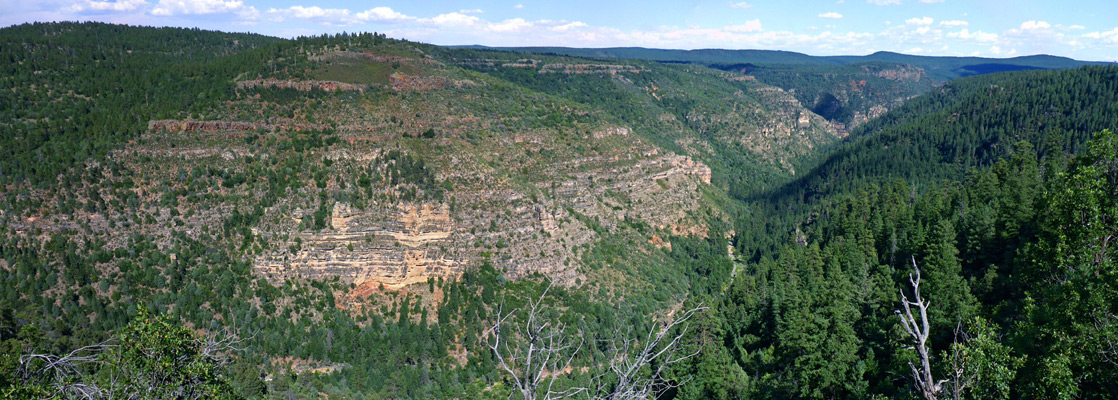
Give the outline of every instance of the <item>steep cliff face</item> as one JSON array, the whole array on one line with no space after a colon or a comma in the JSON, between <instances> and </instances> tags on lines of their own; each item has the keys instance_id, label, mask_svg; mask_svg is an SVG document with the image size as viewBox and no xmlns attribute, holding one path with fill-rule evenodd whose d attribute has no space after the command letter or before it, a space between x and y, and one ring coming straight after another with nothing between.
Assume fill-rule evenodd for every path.
<instances>
[{"instance_id":1,"label":"steep cliff face","mask_svg":"<svg viewBox=\"0 0 1118 400\"><path fill-rule=\"evenodd\" d=\"M864 70L868 72L873 72L875 76L886 79L896 81L907 80L915 82L919 82L923 79L927 79L927 75L925 69L909 65L898 65L894 67L882 69L875 71L871 68L867 67L863 67Z\"/></svg>"},{"instance_id":2,"label":"steep cliff face","mask_svg":"<svg viewBox=\"0 0 1118 400\"><path fill-rule=\"evenodd\" d=\"M360 208L345 202L333 202L328 226L320 230L299 226L299 222L310 210L294 206L302 199L295 198L268 211L265 221L274 216L277 223L266 224L257 233L284 242L274 250L253 258L258 273L277 282L294 277L325 279L337 276L344 282L360 286L397 289L433 278L456 279L468 265L490 261L513 279L540 273L569 286L582 276L579 253L627 220L638 220L656 229L683 235L704 234L704 222L692 219L690 213L702 206L699 185L710 183L710 168L685 156L662 154L635 139L628 144L639 151L592 157L583 157L553 163L537 177L520 183L484 178L475 183L460 181L472 174L446 167L442 179L462 182L444 195L453 202L378 201ZM461 152L452 160L431 160L435 165L448 161L459 167L486 163Z\"/></svg>"},{"instance_id":3,"label":"steep cliff face","mask_svg":"<svg viewBox=\"0 0 1118 400\"><path fill-rule=\"evenodd\" d=\"M358 210L344 203L335 203L330 220L331 228L321 231L306 231L295 233L292 237L302 243L295 251L287 250L257 256L254 260L256 270L271 279L279 281L294 277L322 279L338 276L348 283L397 289L412 284L425 282L429 278L456 279L465 261L451 258L445 249L449 245L453 246L450 237L455 228L446 205L401 205L388 209Z\"/></svg>"}]
</instances>

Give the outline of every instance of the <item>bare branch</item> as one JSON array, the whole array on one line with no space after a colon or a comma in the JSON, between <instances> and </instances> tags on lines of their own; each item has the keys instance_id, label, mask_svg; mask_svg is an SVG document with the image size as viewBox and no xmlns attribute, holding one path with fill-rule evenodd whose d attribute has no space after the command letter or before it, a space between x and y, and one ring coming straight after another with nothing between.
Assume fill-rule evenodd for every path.
<instances>
[{"instance_id":1,"label":"bare branch","mask_svg":"<svg viewBox=\"0 0 1118 400\"><path fill-rule=\"evenodd\" d=\"M925 301L921 298L919 289L920 279L920 271L913 256L912 264L916 275L910 273L909 278L915 301L910 301L902 288L900 292L904 312L896 311L899 316L906 331L915 341L915 348L919 355L921 364L919 368L910 362L909 365L915 380L915 387L926 400L936 400L945 380L936 382L933 378L927 344L930 328L927 312L931 302ZM920 320L917 321L912 312L912 306L917 307Z\"/></svg>"},{"instance_id":2,"label":"bare branch","mask_svg":"<svg viewBox=\"0 0 1118 400\"><path fill-rule=\"evenodd\" d=\"M647 335L643 345L635 355L628 355L633 343L630 339L614 339L613 343L622 343L620 347L615 346L612 350L613 355L609 369L617 379L616 385L606 389L603 377L598 378L598 397L614 400L654 398L668 390L679 386L686 382L672 382L663 376L668 366L690 358L698 354L701 348L693 352L679 356L674 355L680 347L683 339L689 329L687 322L695 313L708 309L708 307L699 306L686 311L676 318L661 326L652 328ZM648 374L643 373L643 368L655 366Z\"/></svg>"},{"instance_id":3,"label":"bare branch","mask_svg":"<svg viewBox=\"0 0 1118 400\"><path fill-rule=\"evenodd\" d=\"M1103 359L1110 364L1118 366L1118 341L1116 341L1111 331L1114 325L1118 324L1118 316L1107 312L1102 312L1102 316L1095 314L1093 325L1104 343L1101 344L1101 348L1098 352Z\"/></svg>"},{"instance_id":4,"label":"bare branch","mask_svg":"<svg viewBox=\"0 0 1118 400\"><path fill-rule=\"evenodd\" d=\"M526 314L522 316L523 322L515 325L511 331L502 328L511 323L510 319L518 310L503 312L503 305L499 306L496 319L493 324L485 333L487 346L493 352L498 364L509 376L516 389L525 400L534 400L540 393L540 387L544 388L543 395L545 399L559 399L572 397L587 390L586 388L574 387L563 390L555 390L554 385L558 375L569 373L569 367L581 350L583 343L580 339L577 345L573 344L571 336L564 325L545 320L542 315L544 299L554 283L553 280L537 299L528 300Z\"/></svg>"}]
</instances>

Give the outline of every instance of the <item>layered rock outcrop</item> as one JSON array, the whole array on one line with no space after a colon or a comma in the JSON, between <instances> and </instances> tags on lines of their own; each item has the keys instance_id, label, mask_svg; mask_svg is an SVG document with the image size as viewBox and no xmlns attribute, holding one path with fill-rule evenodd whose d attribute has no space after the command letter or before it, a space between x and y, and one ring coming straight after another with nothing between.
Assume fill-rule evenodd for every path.
<instances>
[{"instance_id":1,"label":"layered rock outcrop","mask_svg":"<svg viewBox=\"0 0 1118 400\"><path fill-rule=\"evenodd\" d=\"M328 92L341 91L356 91L361 92L365 90L366 86L334 81L310 80L288 80L266 79L259 79L236 82L239 89L266 88L271 88L292 89L305 92L317 89Z\"/></svg>"},{"instance_id":2,"label":"layered rock outcrop","mask_svg":"<svg viewBox=\"0 0 1118 400\"><path fill-rule=\"evenodd\" d=\"M585 74L605 74L614 75L620 73L640 73L645 70L637 66L612 64L569 64L555 63L545 65L539 69L538 73Z\"/></svg>"},{"instance_id":3,"label":"layered rock outcrop","mask_svg":"<svg viewBox=\"0 0 1118 400\"><path fill-rule=\"evenodd\" d=\"M337 276L354 285L377 286L394 289L412 284L426 282L428 278L441 278L454 279L461 271L462 261L453 259L444 249L454 228L446 205L402 205L396 208L384 208L368 210L357 210L344 203L334 204L330 229L319 231L304 231L293 234L292 239L302 245L279 252L256 257L255 262L257 271L277 281L297 277L321 279Z\"/></svg>"}]
</instances>

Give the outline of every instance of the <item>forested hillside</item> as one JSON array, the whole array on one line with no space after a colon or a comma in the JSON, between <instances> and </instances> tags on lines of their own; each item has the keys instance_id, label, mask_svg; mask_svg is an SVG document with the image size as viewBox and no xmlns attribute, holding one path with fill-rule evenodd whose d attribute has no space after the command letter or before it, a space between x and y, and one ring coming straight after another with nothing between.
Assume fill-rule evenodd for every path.
<instances>
[{"instance_id":1,"label":"forested hillside","mask_svg":"<svg viewBox=\"0 0 1118 400\"><path fill-rule=\"evenodd\" d=\"M927 95L911 101L855 131L816 168L780 190L765 195L782 210L795 212L822 200L867 184L886 184L899 177L922 186L934 186L943 180L958 181L974 170L988 167L1013 153L1019 142L1025 142L1042 158L1061 159L1062 154L1077 154L1092 134L1118 125L1118 86L1118 67L1097 67L1062 71L1001 74L955 80Z\"/></svg>"},{"instance_id":2,"label":"forested hillside","mask_svg":"<svg viewBox=\"0 0 1118 400\"><path fill-rule=\"evenodd\" d=\"M51 183L68 168L78 165L90 157L101 157L127 140L137 138L149 120L165 118L182 113L197 113L217 106L219 100L233 93L232 78L251 66L256 67L277 54L264 52L261 48L280 40L259 35L201 32L194 30L161 30L95 23L81 24L26 24L0 30L1 87L8 90L0 91L0 120L4 121L0 157L0 175L5 185L27 180L35 184Z\"/></svg>"},{"instance_id":3,"label":"forested hillside","mask_svg":"<svg viewBox=\"0 0 1118 400\"><path fill-rule=\"evenodd\" d=\"M915 302L910 277L918 272L919 294L927 305L927 341L932 377L946 379L940 397L958 390L966 398L1061 398L1069 394L1090 398L1107 398L1115 394L1112 344L1115 338L1114 263L1108 244L1118 228L1115 218L1117 140L1106 130L1084 145L1080 155L1066 161L1061 152L1040 156L1028 142L1020 141L1008 156L988 166L972 168L965 178L918 185L899 179L879 184L868 184L816 204L788 240L779 240L774 255L766 254L739 271L719 306L725 355L705 366L713 383L702 388L707 396L726 390L718 376L750 376L731 396L786 397L907 397L914 381L909 362L920 368L916 340L900 327L901 292Z\"/></svg>"},{"instance_id":4,"label":"forested hillside","mask_svg":"<svg viewBox=\"0 0 1118 400\"><path fill-rule=\"evenodd\" d=\"M1111 398L1117 394L1118 290L1111 240L1118 234L1117 68L1014 72L959 79L933 88L925 70L891 60L838 66L696 65L433 46L367 33L282 39L222 32L60 22L0 28L0 185L0 397L31 398L390 398L815 398Z\"/></svg>"},{"instance_id":5,"label":"forested hillside","mask_svg":"<svg viewBox=\"0 0 1118 400\"><path fill-rule=\"evenodd\" d=\"M1118 70L1110 67L1044 72L1024 72L955 80L933 93L914 100L855 131L820 166L781 189L754 197L749 203L763 218L744 219L738 233L761 225L778 233L738 237L738 249L753 257L721 299L728 359L737 360L727 373L757 377L739 393L780 397L903 397L914 382L908 363L917 361L916 340L900 325L901 293L913 300L911 275L919 268L920 295L929 303L927 340L932 376L945 380L940 396L957 391L965 398L1060 398L1068 394L1090 398L1112 397L1116 389L1105 376L1115 373L1112 348L1116 308L1112 296L1114 258L1107 245L1117 230L1115 202L1118 143L1110 129L1118 124L1112 98Z\"/></svg>"}]
</instances>

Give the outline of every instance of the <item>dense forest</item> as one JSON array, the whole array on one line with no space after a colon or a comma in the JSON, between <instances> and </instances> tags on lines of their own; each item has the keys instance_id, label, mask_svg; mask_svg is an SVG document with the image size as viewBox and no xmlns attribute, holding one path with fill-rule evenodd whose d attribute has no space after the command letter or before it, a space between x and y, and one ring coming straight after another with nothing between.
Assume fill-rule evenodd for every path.
<instances>
[{"instance_id":1,"label":"dense forest","mask_svg":"<svg viewBox=\"0 0 1118 400\"><path fill-rule=\"evenodd\" d=\"M933 89L878 79L869 88L889 95L860 97L859 109L915 91L926 91L832 141L817 124L851 117L818 101L851 76L894 68L901 59L833 67L837 81L793 72L831 68L785 56L776 63L748 67L762 82L735 79L740 69L631 60L609 67L624 72L565 74L499 66L520 61L524 54L472 48L441 48L364 33L281 39L246 34L86 23L30 24L0 29L0 223L0 397L13 398L505 398L976 398L1097 399L1118 397L1118 272L1111 244L1118 232L1118 67L1007 72L955 79ZM462 180L435 156L467 149L533 144L531 139L506 139L524 131L569 139L569 154L545 146L517 148L517 163L561 164L565 157L609 158L614 142L590 143L591 132L623 126L658 153L686 154L709 165L709 183L696 186L705 207L687 216L706 223L701 235L660 228L626 214L615 223L565 203L566 223L585 227L595 240L578 248L579 280L571 285L538 271L513 279L500 253L510 242L474 240L483 255L452 279L432 276L398 289L359 286L334 276L276 280L257 268L268 254L296 255L301 247L324 246L300 239L299 232L335 232L348 221L338 204L373 210L380 204L445 204L451 214L466 207ZM754 152L747 142L788 110L812 142L779 142ZM484 159L485 170L542 198L562 189L532 181L541 175L526 167L504 172L495 160ZM157 158L189 140L215 141L226 153L179 165ZM210 132L201 128L154 136L150 121L226 121L232 119L248 128ZM355 135L338 109L355 104L359 114L382 107L400 111ZM486 130L438 124L440 106L496 123ZM310 90L244 85L271 80L333 82ZM351 168L360 137L412 129L369 141L376 151ZM606 61L538 54L539 65L600 64ZM801 87L780 109L768 109L776 90L766 85ZM406 240L365 233L357 242L399 249ZM609 190L611 213L636 209L638 201ZM267 237L277 220L293 220L298 229ZM437 93L400 90L401 83L447 87ZM297 214L274 216L292 198L299 198ZM497 218L468 230L496 230ZM329 65L326 54L355 54ZM438 148L456 139L467 147ZM282 132L277 121L300 127Z\"/></svg>"}]
</instances>

